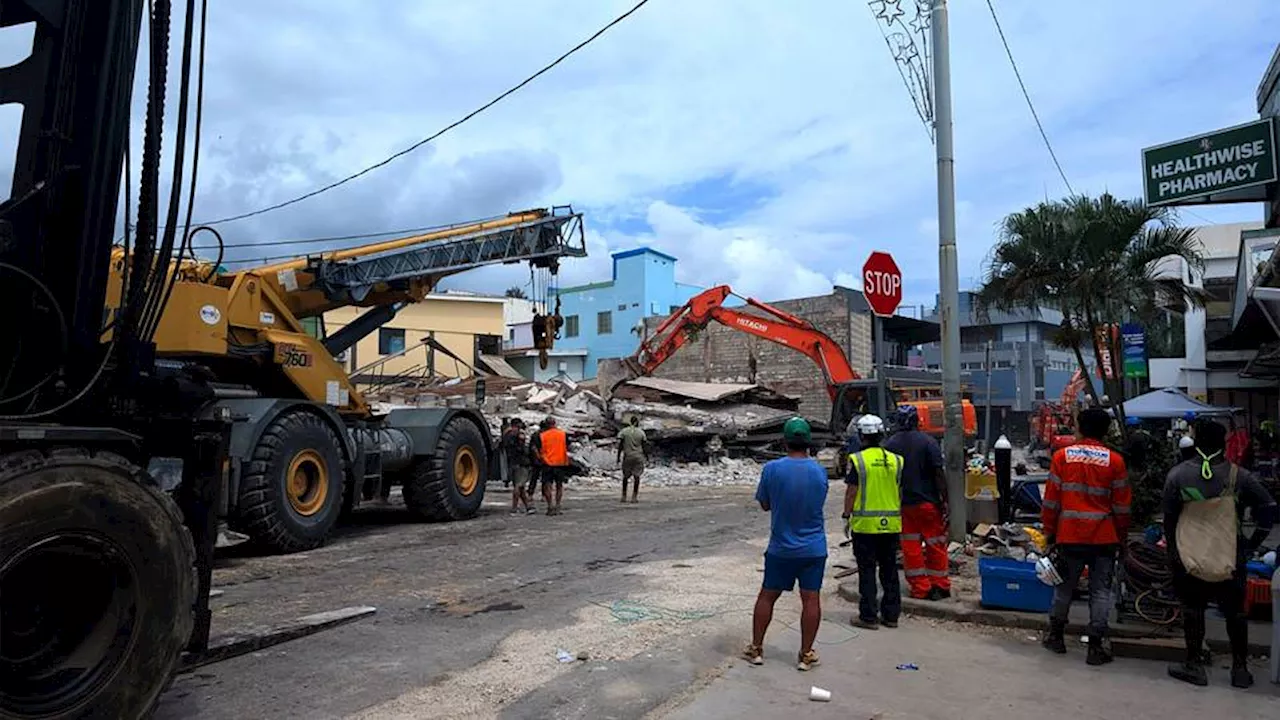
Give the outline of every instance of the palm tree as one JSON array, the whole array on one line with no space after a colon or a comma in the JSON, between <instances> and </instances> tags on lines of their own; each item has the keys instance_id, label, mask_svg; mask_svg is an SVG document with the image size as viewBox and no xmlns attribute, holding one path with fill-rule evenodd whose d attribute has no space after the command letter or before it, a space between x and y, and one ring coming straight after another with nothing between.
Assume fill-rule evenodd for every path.
<instances>
[{"instance_id":1,"label":"palm tree","mask_svg":"<svg viewBox=\"0 0 1280 720\"><path fill-rule=\"evenodd\" d=\"M505 297L517 299L527 299L524 289L518 286L511 286L505 292Z\"/></svg>"},{"instance_id":2,"label":"palm tree","mask_svg":"<svg viewBox=\"0 0 1280 720\"><path fill-rule=\"evenodd\" d=\"M1127 320L1151 321L1161 308L1182 311L1189 307L1202 307L1207 297L1202 289L1188 285L1182 274L1162 273L1160 259L1179 257L1195 269L1203 270L1203 258L1193 230L1177 226L1175 215L1168 208L1147 206L1138 200L1120 200L1107 193L1099 197L1073 196L1060 201L1042 203L1006 217L989 259L984 283L977 293L978 311L1053 308L1062 312L1063 323L1051 342L1073 351L1086 379L1087 392L1096 399L1100 397L1086 368L1082 347L1087 342L1093 348L1095 363L1103 368L1103 350L1094 339L1100 334L1107 338L1113 365L1112 377L1103 378L1104 390L1114 401L1118 419L1123 426L1123 385L1118 348L1106 329Z\"/></svg>"}]
</instances>

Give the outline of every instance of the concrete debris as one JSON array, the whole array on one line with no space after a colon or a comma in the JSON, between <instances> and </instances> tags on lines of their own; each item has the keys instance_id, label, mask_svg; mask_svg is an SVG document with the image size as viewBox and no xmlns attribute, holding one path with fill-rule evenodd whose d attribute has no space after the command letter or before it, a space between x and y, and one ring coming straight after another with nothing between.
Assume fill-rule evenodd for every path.
<instances>
[{"instance_id":1,"label":"concrete debris","mask_svg":"<svg viewBox=\"0 0 1280 720\"><path fill-rule=\"evenodd\" d=\"M576 382L563 376L547 382L529 382L498 375L485 377L481 408L496 438L504 420L519 418L531 429L550 415L570 437L570 452L577 474L592 477L616 472L616 434L636 416L650 441L651 458L656 466L647 473L655 484L722 484L736 481L737 465L726 466L721 461L745 458L762 461L782 456L781 426L798 411L799 400L755 383L699 383L644 377L611 384L607 401L598 380ZM375 410L380 413L401 407L476 407L477 378L453 378L412 385L401 384L383 392L365 391ZM710 469L680 481L662 477L667 468L678 468L679 474L698 467ZM758 463L754 462L741 473L753 483L758 477ZM825 422L810 420L816 434L826 431Z\"/></svg>"}]
</instances>

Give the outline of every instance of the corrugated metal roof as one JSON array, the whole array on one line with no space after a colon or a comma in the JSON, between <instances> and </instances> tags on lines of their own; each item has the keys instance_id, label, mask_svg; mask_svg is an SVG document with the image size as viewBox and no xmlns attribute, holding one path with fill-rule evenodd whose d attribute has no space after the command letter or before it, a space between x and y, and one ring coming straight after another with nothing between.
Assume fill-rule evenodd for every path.
<instances>
[{"instance_id":1,"label":"corrugated metal roof","mask_svg":"<svg viewBox=\"0 0 1280 720\"><path fill-rule=\"evenodd\" d=\"M497 375L513 379L525 379L521 374L510 365L506 361L503 357L494 355L480 354L478 359Z\"/></svg>"}]
</instances>

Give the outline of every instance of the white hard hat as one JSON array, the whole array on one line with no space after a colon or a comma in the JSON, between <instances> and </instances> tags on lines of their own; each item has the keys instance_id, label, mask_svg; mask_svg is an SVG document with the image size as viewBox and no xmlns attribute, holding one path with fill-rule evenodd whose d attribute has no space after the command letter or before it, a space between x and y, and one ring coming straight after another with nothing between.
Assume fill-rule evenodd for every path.
<instances>
[{"instance_id":1,"label":"white hard hat","mask_svg":"<svg viewBox=\"0 0 1280 720\"><path fill-rule=\"evenodd\" d=\"M1181 449L1188 449L1194 447L1194 440L1189 436L1185 435L1180 438L1177 446Z\"/></svg>"},{"instance_id":2,"label":"white hard hat","mask_svg":"<svg viewBox=\"0 0 1280 720\"><path fill-rule=\"evenodd\" d=\"M1063 580L1054 563L1049 557L1042 556L1036 562L1036 575L1041 582L1052 587L1062 584Z\"/></svg>"},{"instance_id":3,"label":"white hard hat","mask_svg":"<svg viewBox=\"0 0 1280 720\"><path fill-rule=\"evenodd\" d=\"M875 415L867 414L862 416L858 419L856 424L857 432L861 435L872 435L884 433L884 424L882 419Z\"/></svg>"}]
</instances>

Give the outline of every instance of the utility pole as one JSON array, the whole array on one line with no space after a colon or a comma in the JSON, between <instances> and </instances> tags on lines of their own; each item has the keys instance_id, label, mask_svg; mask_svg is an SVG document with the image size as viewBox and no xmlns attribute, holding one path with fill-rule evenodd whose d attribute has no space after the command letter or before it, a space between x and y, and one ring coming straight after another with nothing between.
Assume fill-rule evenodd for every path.
<instances>
[{"instance_id":1,"label":"utility pole","mask_svg":"<svg viewBox=\"0 0 1280 720\"><path fill-rule=\"evenodd\" d=\"M934 124L937 167L940 293L939 310L941 333L943 398L944 404L944 439L943 446L948 492L951 499L949 528L951 540L963 541L967 533L964 493L964 443L960 385L960 336L957 312L959 288L955 220L954 156L949 51L948 13L946 0L933 0L931 23Z\"/></svg>"},{"instance_id":2,"label":"utility pole","mask_svg":"<svg viewBox=\"0 0 1280 720\"><path fill-rule=\"evenodd\" d=\"M986 404L984 422L984 437L983 450L984 454L990 451L991 447L991 408L992 386L992 368L991 355L993 347L993 340L988 340L986 344L985 362L986 378Z\"/></svg>"}]
</instances>

